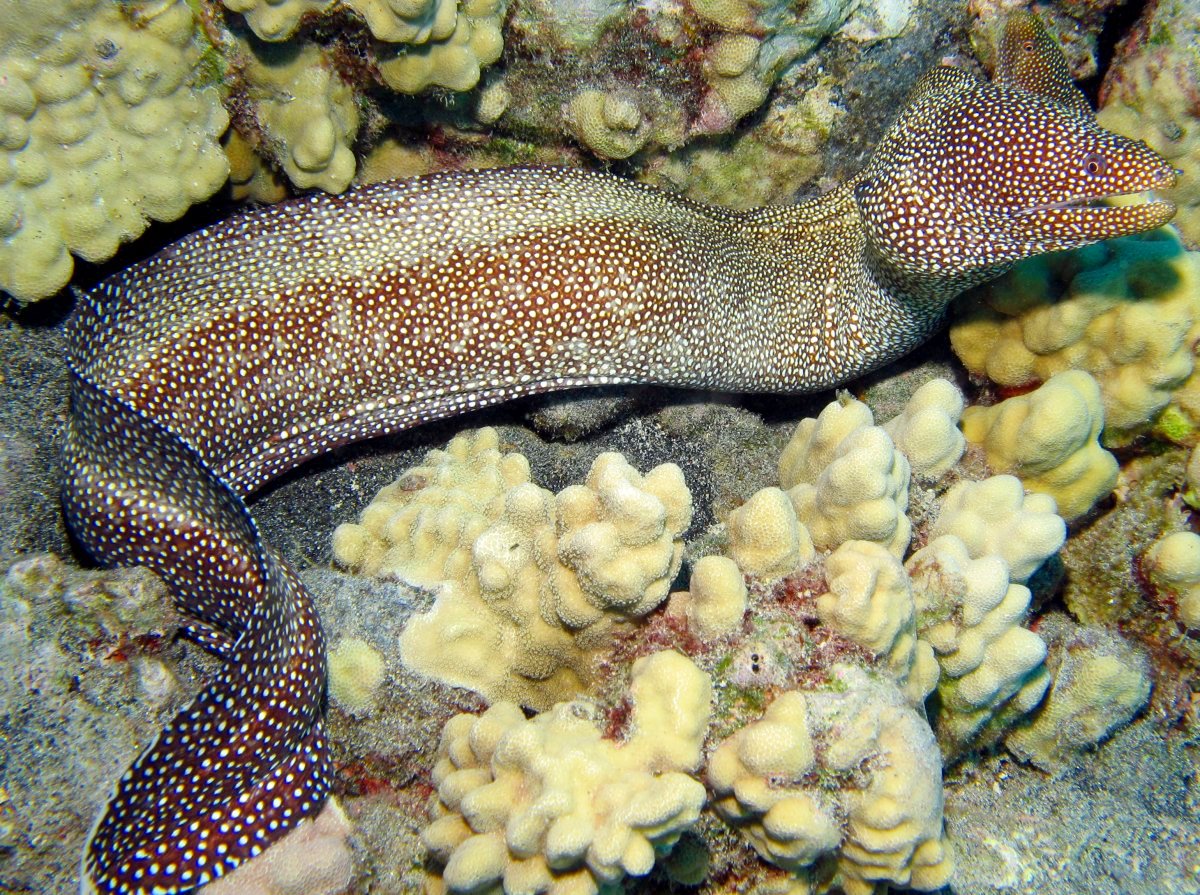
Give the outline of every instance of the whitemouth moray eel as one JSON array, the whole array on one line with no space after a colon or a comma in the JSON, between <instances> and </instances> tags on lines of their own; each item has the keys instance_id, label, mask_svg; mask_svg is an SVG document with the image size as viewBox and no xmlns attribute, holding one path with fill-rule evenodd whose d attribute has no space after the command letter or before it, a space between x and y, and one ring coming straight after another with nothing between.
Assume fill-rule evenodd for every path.
<instances>
[{"instance_id":1,"label":"whitemouth moray eel","mask_svg":"<svg viewBox=\"0 0 1200 895\"><path fill-rule=\"evenodd\" d=\"M200 639L227 659L221 672L120 779L85 851L83 889L108 893L185 892L223 875L319 810L330 789L331 769L323 734L324 648L312 601L288 567L262 540L243 501L267 480L334 446L522 395L584 384L645 383L740 391L814 392L854 377L911 350L937 327L949 298L1022 258L1160 226L1174 214L1165 201L1099 208L1098 198L1169 186L1176 173L1143 144L1100 130L1066 76L1062 60L1032 18L1010 22L995 84L943 67L926 76L862 173L830 194L805 204L739 213L697 204L601 173L541 168L454 173L372 186L339 197L316 196L246 214L187 237L105 283L81 301L69 325L74 410L65 446L65 511L80 541L104 564L146 564L163 577Z\"/></svg>"}]
</instances>

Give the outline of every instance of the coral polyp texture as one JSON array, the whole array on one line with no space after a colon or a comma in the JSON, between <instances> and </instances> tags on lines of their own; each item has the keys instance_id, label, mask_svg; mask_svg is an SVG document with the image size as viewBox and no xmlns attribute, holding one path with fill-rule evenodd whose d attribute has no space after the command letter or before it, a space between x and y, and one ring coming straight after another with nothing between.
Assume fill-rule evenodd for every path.
<instances>
[{"instance_id":1,"label":"coral polyp texture","mask_svg":"<svg viewBox=\"0 0 1200 895\"><path fill-rule=\"evenodd\" d=\"M352 89L333 69L326 54L314 45L273 44L249 39L244 42L245 60L240 73L253 88L257 128L261 135L261 153L278 164L292 184L299 188L319 188L329 192L341 192L349 186L357 167L351 147L358 130L359 116Z\"/></svg>"},{"instance_id":2,"label":"coral polyp texture","mask_svg":"<svg viewBox=\"0 0 1200 895\"><path fill-rule=\"evenodd\" d=\"M471 688L490 700L507 699L540 709L588 689L598 651L609 644L615 626L641 617L664 601L682 560L682 534L692 519L691 499L678 467L667 463L641 476L614 452L598 456L584 484L569 487L556 495L529 482L529 464L520 454L501 454L494 429L457 437L445 451L432 451L423 465L404 474L363 511L359 524L339 526L334 536L334 556L350 569L376 575L393 575L437 590L435 606L408 624L400 643L403 660L410 668L448 683Z\"/></svg>"},{"instance_id":3,"label":"coral polyp texture","mask_svg":"<svg viewBox=\"0 0 1200 895\"><path fill-rule=\"evenodd\" d=\"M828 627L868 650L882 661L894 681L902 686L913 704L921 704L937 684L939 672L930 643L917 640L916 607L908 576L900 560L879 544L867 541L848 541L838 546L825 560L825 572L828 591L816 599L817 616Z\"/></svg>"},{"instance_id":4,"label":"coral polyp texture","mask_svg":"<svg viewBox=\"0 0 1200 895\"><path fill-rule=\"evenodd\" d=\"M441 867L432 892L545 892L554 895L584 895L610 889L627 876L643 876L697 820L706 798L704 787L691 774L699 765L710 712L711 686L708 676L681 654L667 650L641 659L632 666L630 690L631 709L628 734L621 743L603 737L604 717L588 702L564 702L528 721L515 702L498 702L480 716L458 714L445 726L433 775L438 797L433 820L422 837Z\"/></svg>"},{"instance_id":5,"label":"coral polyp texture","mask_svg":"<svg viewBox=\"0 0 1200 895\"><path fill-rule=\"evenodd\" d=\"M501 25L504 9L500 0L461 0L453 29L442 40L433 36L422 42L392 46L378 53L378 69L385 84L402 93L417 93L432 87L441 87L456 91L470 90L479 82L481 70L499 59L503 48Z\"/></svg>"},{"instance_id":6,"label":"coral polyp texture","mask_svg":"<svg viewBox=\"0 0 1200 895\"><path fill-rule=\"evenodd\" d=\"M1047 495L1026 493L1019 479L1009 475L999 475L980 481L961 481L950 488L942 497L940 515L930 529L930 536L953 535L960 538L972 558L994 555L1003 559L1013 581L1026 582L1046 559L1058 551L1066 537L1066 525L1058 514L1054 500Z\"/></svg>"},{"instance_id":7,"label":"coral polyp texture","mask_svg":"<svg viewBox=\"0 0 1200 895\"><path fill-rule=\"evenodd\" d=\"M951 327L952 348L970 371L1009 388L1035 385L1066 369L1090 372L1100 385L1106 438L1118 443L1143 430L1172 402L1195 419L1200 419L1200 383L1194 375L1194 346L1200 336L1200 253L1187 251L1173 230L1163 229L1145 235L1114 240L1069 253L1045 256L1023 263L990 286L973 292L960 303L958 317Z\"/></svg>"},{"instance_id":8,"label":"coral polyp texture","mask_svg":"<svg viewBox=\"0 0 1200 895\"><path fill-rule=\"evenodd\" d=\"M1023 627L1028 615L1031 592L1023 585L1010 582L1008 564L995 554L972 558L964 542L954 535L942 535L911 556L905 565L911 582L920 643L931 649L941 670L937 686L940 704L936 730L946 752L953 755L1035 708L1051 681L1044 666L1047 646L1037 634Z\"/></svg>"},{"instance_id":9,"label":"coral polyp texture","mask_svg":"<svg viewBox=\"0 0 1200 895\"><path fill-rule=\"evenodd\" d=\"M1192 247L1200 246L1200 106L1197 102L1197 86L1200 82L1200 57L1195 50L1200 39L1200 19L1191 0L1171 0L1154 4L1129 39L1124 41L1105 78L1098 119L1106 128L1134 127L1183 173L1178 186L1164 194L1180 206L1175 222Z\"/></svg>"},{"instance_id":10,"label":"coral polyp texture","mask_svg":"<svg viewBox=\"0 0 1200 895\"><path fill-rule=\"evenodd\" d=\"M910 465L884 429L873 425L872 411L861 402L848 399L829 404L818 417L802 421L780 457L780 482L795 507L797 517L806 526L816 547L826 550L850 539L878 542L898 556L906 552L912 528L903 510L907 507Z\"/></svg>"},{"instance_id":11,"label":"coral polyp texture","mask_svg":"<svg viewBox=\"0 0 1200 895\"><path fill-rule=\"evenodd\" d=\"M989 467L996 472L1015 474L1027 489L1054 497L1059 514L1069 521L1084 514L1100 499L1110 494L1117 480L1118 466L1116 458L1098 444L1104 421L1100 388L1095 379L1083 370L1069 370L1053 375L1044 385L1027 395L1017 396L990 407L971 407L963 414L962 429L968 441L982 445Z\"/></svg>"},{"instance_id":12,"label":"coral polyp texture","mask_svg":"<svg viewBox=\"0 0 1200 895\"><path fill-rule=\"evenodd\" d=\"M265 41L278 41L287 39L295 32L304 16L319 13L333 5L331 0L222 0L223 5L229 10L242 14L256 35Z\"/></svg>"},{"instance_id":13,"label":"coral polyp texture","mask_svg":"<svg viewBox=\"0 0 1200 895\"><path fill-rule=\"evenodd\" d=\"M327 658L330 700L352 715L366 714L373 710L377 702L380 688L386 676L385 658L365 640L355 637L347 637L340 640L330 648Z\"/></svg>"},{"instance_id":14,"label":"coral polyp texture","mask_svg":"<svg viewBox=\"0 0 1200 895\"><path fill-rule=\"evenodd\" d=\"M709 762L707 773L716 812L745 835L763 859L823 888L833 880L848 895L872 895L885 882L928 892L943 887L952 875L953 863L943 839L941 761L929 727L891 684L871 679L859 668L834 666L829 687L806 691L786 690L771 702L762 717L719 743Z\"/></svg>"},{"instance_id":15,"label":"coral polyp texture","mask_svg":"<svg viewBox=\"0 0 1200 895\"><path fill-rule=\"evenodd\" d=\"M1190 531L1180 531L1165 535L1154 543L1144 558L1143 567L1151 583L1159 590L1160 594L1174 604L1176 616L1185 627L1200 630L1200 536Z\"/></svg>"},{"instance_id":16,"label":"coral polyp texture","mask_svg":"<svg viewBox=\"0 0 1200 895\"><path fill-rule=\"evenodd\" d=\"M185 2L93 2L30 4L8 0L0 3L0 257L0 289L25 302L54 294L66 284L74 269L72 254L94 263L111 258L120 244L141 235L151 220L174 221L194 203L209 198L225 181L229 167L217 141L229 122L215 86L202 82L203 43L197 38L190 8Z\"/></svg>"},{"instance_id":17,"label":"coral polyp texture","mask_svg":"<svg viewBox=\"0 0 1200 895\"><path fill-rule=\"evenodd\" d=\"M743 574L737 563L725 556L711 555L700 558L694 565L689 585L689 591L673 604L673 608L685 612L689 627L705 640L712 640L734 632L740 626L747 607L747 589Z\"/></svg>"},{"instance_id":18,"label":"coral polyp texture","mask_svg":"<svg viewBox=\"0 0 1200 895\"><path fill-rule=\"evenodd\" d=\"M1120 635L1100 627L1079 627L1061 615L1051 615L1038 630L1050 644L1050 656L1047 664L1055 679L1043 708L1037 715L1010 733L1004 742L1011 752L1046 770L1059 770L1077 763L1081 754L1102 742L1114 731L1127 724L1147 705L1152 687L1149 661L1145 653L1122 639Z\"/></svg>"},{"instance_id":19,"label":"coral polyp texture","mask_svg":"<svg viewBox=\"0 0 1200 895\"><path fill-rule=\"evenodd\" d=\"M730 556L744 572L762 579L780 578L813 559L814 549L808 529L800 521L788 494L778 487L768 487L755 492L746 502L731 512L726 522Z\"/></svg>"},{"instance_id":20,"label":"coral polyp texture","mask_svg":"<svg viewBox=\"0 0 1200 895\"><path fill-rule=\"evenodd\" d=\"M957 426L964 413L964 398L958 388L945 379L932 379L920 387L907 402L903 411L882 426L910 464L912 474L923 478L936 480L950 470L961 457L965 448L965 439Z\"/></svg>"}]
</instances>

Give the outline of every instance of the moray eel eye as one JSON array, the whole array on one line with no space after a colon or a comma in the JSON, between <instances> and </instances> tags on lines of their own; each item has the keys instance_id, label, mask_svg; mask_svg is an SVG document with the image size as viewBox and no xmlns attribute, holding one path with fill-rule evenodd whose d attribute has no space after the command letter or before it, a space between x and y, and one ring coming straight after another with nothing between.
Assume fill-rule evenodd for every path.
<instances>
[{"instance_id":1,"label":"moray eel eye","mask_svg":"<svg viewBox=\"0 0 1200 895\"><path fill-rule=\"evenodd\" d=\"M1107 169L1107 161L1104 156L1097 153L1093 152L1087 154L1084 159L1084 170L1089 174L1095 176L1100 176L1104 175Z\"/></svg>"}]
</instances>

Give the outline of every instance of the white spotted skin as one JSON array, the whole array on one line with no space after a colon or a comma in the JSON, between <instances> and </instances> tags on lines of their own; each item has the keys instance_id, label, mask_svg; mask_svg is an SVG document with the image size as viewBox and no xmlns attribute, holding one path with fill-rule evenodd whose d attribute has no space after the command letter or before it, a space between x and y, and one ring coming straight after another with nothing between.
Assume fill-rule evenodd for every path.
<instances>
[{"instance_id":1,"label":"white spotted skin","mask_svg":"<svg viewBox=\"0 0 1200 895\"><path fill-rule=\"evenodd\" d=\"M368 187L337 197L315 196L245 214L188 237L106 282L80 302L69 328L74 408L64 450L66 516L81 542L103 563L146 564L162 576L201 640L227 658L221 673L120 780L84 856L84 890L125 895L185 892L252 857L322 805L332 776L323 734L324 646L311 597L261 538L242 500L272 477L340 444L528 394L579 385L640 382L737 391L815 391L850 379L910 350L935 329L951 296L1025 256L1157 226L1171 210L1164 202L1110 210L1077 207L1075 199L1152 187L1174 176L1146 147L1108 135L1080 112L1038 86L1037 65L1022 64L1017 85L989 85L945 68L926 77L862 175L814 202L742 213L699 205L612 176L549 167L444 174ZM1107 152L1102 177L1080 168L1080 147Z\"/></svg>"}]
</instances>

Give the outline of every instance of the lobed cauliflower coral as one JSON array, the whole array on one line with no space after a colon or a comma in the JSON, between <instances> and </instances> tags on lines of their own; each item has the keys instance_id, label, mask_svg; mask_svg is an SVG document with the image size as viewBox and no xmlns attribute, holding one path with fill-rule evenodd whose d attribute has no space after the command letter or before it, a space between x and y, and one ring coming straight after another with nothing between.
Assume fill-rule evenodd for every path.
<instances>
[{"instance_id":1,"label":"lobed cauliflower coral","mask_svg":"<svg viewBox=\"0 0 1200 895\"><path fill-rule=\"evenodd\" d=\"M294 34L302 18L306 15L322 12L333 4L333 0L222 0L223 5L231 10L242 14L251 28L258 37L267 41L280 41L285 40Z\"/></svg>"},{"instance_id":2,"label":"lobed cauliflower coral","mask_svg":"<svg viewBox=\"0 0 1200 895\"><path fill-rule=\"evenodd\" d=\"M925 460L916 550L906 564L908 462L866 406L844 396L801 425L780 459L783 488L760 489L710 534L726 551L695 560L688 591L672 595L666 612L654 614L678 569L691 502L678 469L668 465L639 476L617 454L599 456L586 481L554 495L532 484L524 457L502 453L494 430L461 436L383 490L355 524L338 528L334 553L354 569L397 576L438 589L434 608L410 620L400 642L409 668L501 701L480 716L458 716L445 728L437 771L438 814L423 836L436 864L431 892L600 892L646 872L686 829L695 829L690 848L664 871L673 880L700 881L708 865L739 866L730 838L702 819L704 796L693 774L703 773L713 794L712 810L801 888L875 894L892 885L928 890L944 885L953 866L941 833L941 763L1000 740L1024 717L1027 742L1060 718L1075 718L1090 732L1096 712L1075 711L1094 690L1064 682L1058 700L1042 704L1051 682L1044 639L1025 628L1031 592L1022 584L1061 544L1066 530L1048 495L1027 494L1013 475L943 485L964 444L954 425L962 397L950 383L935 382L921 389L888 427ZM876 540L846 539L832 512L795 496L843 488L833 471L864 442L883 488L860 491L858 506L884 505L892 527ZM601 715L588 697L612 700L623 662L636 656L630 700ZM720 718L703 768L711 699ZM809 526L835 534L818 550ZM527 719L517 702L544 712Z\"/></svg>"},{"instance_id":3,"label":"lobed cauliflower coral","mask_svg":"<svg viewBox=\"0 0 1200 895\"><path fill-rule=\"evenodd\" d=\"M403 93L418 93L434 85L457 91L470 90L478 83L482 69L499 59L503 48L501 29L504 8L501 0L463 0L459 6L452 31L442 39L437 38L436 29L425 42L388 45L379 48L377 66L384 83Z\"/></svg>"},{"instance_id":4,"label":"lobed cauliflower coral","mask_svg":"<svg viewBox=\"0 0 1200 895\"><path fill-rule=\"evenodd\" d=\"M788 690L774 699L762 717L719 743L706 770L717 812L746 836L764 860L798 875L822 872L816 865L822 858L833 857L839 884L847 895L873 895L882 881L929 892L946 884L954 868L943 838L941 760L928 726L890 683L872 679L859 668L840 666L832 670L835 687L805 691Z\"/></svg>"},{"instance_id":5,"label":"lobed cauliflower coral","mask_svg":"<svg viewBox=\"0 0 1200 895\"><path fill-rule=\"evenodd\" d=\"M910 469L907 459L896 448L890 436L881 428L873 425L873 417L867 405L846 396L829 405L814 419L803 419L780 456L779 480L795 507L797 518L806 526L816 547L826 550L851 539L880 542L898 557L906 551L912 529L906 514Z\"/></svg>"},{"instance_id":6,"label":"lobed cauliflower coral","mask_svg":"<svg viewBox=\"0 0 1200 895\"><path fill-rule=\"evenodd\" d=\"M1187 628L1200 630L1200 536L1190 531L1181 531L1164 535L1155 542L1145 556L1143 566L1149 580L1162 594L1173 601L1178 619Z\"/></svg>"},{"instance_id":7,"label":"lobed cauliflower coral","mask_svg":"<svg viewBox=\"0 0 1200 895\"><path fill-rule=\"evenodd\" d=\"M1072 368L1092 373L1100 386L1108 435L1120 441L1153 421L1176 393L1194 416L1200 407L1193 393L1200 388L1192 379L1195 365L1194 346L1200 338L1200 253L1186 251L1173 231L1167 228L1148 234L1109 241L1070 253L1047 255L1021 263L1005 276L960 302L958 318L951 327L951 344L970 372L986 376L1002 386L1018 387L1046 381L1056 373Z\"/></svg>"},{"instance_id":8,"label":"lobed cauliflower coral","mask_svg":"<svg viewBox=\"0 0 1200 895\"><path fill-rule=\"evenodd\" d=\"M1051 643L1049 664L1055 681L1040 711L1008 735L1004 743L1015 755L1046 770L1059 770L1075 764L1083 752L1096 746L1117 729L1129 723L1146 704L1152 688L1149 663L1145 654L1124 641L1120 636L1101 627L1078 627L1061 615L1052 615L1039 629Z\"/></svg>"},{"instance_id":9,"label":"lobed cauliflower coral","mask_svg":"<svg viewBox=\"0 0 1200 895\"><path fill-rule=\"evenodd\" d=\"M814 556L814 548L807 529L799 520L787 494L779 488L769 487L758 491L730 514L726 523L730 556L745 573L767 580L781 577L808 563Z\"/></svg>"},{"instance_id":10,"label":"lobed cauliflower coral","mask_svg":"<svg viewBox=\"0 0 1200 895\"><path fill-rule=\"evenodd\" d=\"M334 535L334 557L356 572L395 576L439 590L433 609L409 622L400 641L402 660L412 669L445 682L474 689L490 700L507 698L539 709L586 690L596 652L609 644L614 623L642 616L663 601L682 560L681 535L691 521L691 499L678 467L666 463L642 477L617 454L602 454L594 463L585 485L569 487L556 496L530 482L528 462L518 454L500 455L494 429L455 438L445 451L431 451L424 464L383 489L354 525L339 526Z\"/></svg>"},{"instance_id":11,"label":"lobed cauliflower coral","mask_svg":"<svg viewBox=\"0 0 1200 895\"><path fill-rule=\"evenodd\" d=\"M919 387L906 404L902 412L884 424L883 428L908 460L913 474L935 480L947 473L961 457L965 449L965 439L957 427L964 412L964 397L957 387L945 379L932 379Z\"/></svg>"},{"instance_id":12,"label":"lobed cauliflower coral","mask_svg":"<svg viewBox=\"0 0 1200 895\"><path fill-rule=\"evenodd\" d=\"M1046 645L1037 634L1021 626L1026 619L1031 595L1027 587L1010 582L1007 563L995 554L972 559L964 542L954 535L943 535L912 555L905 565L911 582L920 640L932 648L941 671L937 687L941 702L935 723L941 741L951 755L960 753L964 746L986 738L989 729L1000 729L1012 716L1030 712L1040 701L1050 680L1044 665Z\"/></svg>"},{"instance_id":13,"label":"lobed cauliflower coral","mask_svg":"<svg viewBox=\"0 0 1200 895\"><path fill-rule=\"evenodd\" d=\"M0 0L0 289L24 302L52 295L66 284L73 271L72 253L93 263L109 259L121 243L139 236L151 220L176 220L194 203L210 197L226 180L229 167L217 141L229 122L215 87L198 83L203 47L196 37L191 10L184 1L113 3L99 0L29 5L18 0Z\"/></svg>"},{"instance_id":14,"label":"lobed cauliflower coral","mask_svg":"<svg viewBox=\"0 0 1200 895\"><path fill-rule=\"evenodd\" d=\"M423 841L443 868L432 891L509 893L544 892L553 895L584 895L612 887L626 875L643 876L651 870L658 854L668 851L682 833L696 822L705 799L704 787L689 774L697 769L710 714L711 685L708 676L678 652L664 651L638 660L633 666L630 689L632 708L629 735L620 743L602 737L601 724L588 702L561 703L529 721L514 702L498 702L480 716L458 715L445 726L433 775L438 795L435 818L423 833Z\"/></svg>"},{"instance_id":15,"label":"lobed cauliflower coral","mask_svg":"<svg viewBox=\"0 0 1200 895\"><path fill-rule=\"evenodd\" d=\"M917 640L916 609L906 570L899 560L879 544L863 541L848 541L832 552L826 561L826 575L829 591L817 598L817 614L822 622L879 657L895 682L900 685L914 705L922 704L938 681L938 667L928 642Z\"/></svg>"},{"instance_id":16,"label":"lobed cauliflower coral","mask_svg":"<svg viewBox=\"0 0 1200 895\"><path fill-rule=\"evenodd\" d=\"M690 629L703 639L710 641L734 632L741 623L747 607L747 587L741 570L734 561L724 556L710 555L699 559L693 567L688 593L672 598L672 608L682 610L686 615Z\"/></svg>"},{"instance_id":17,"label":"lobed cauliflower coral","mask_svg":"<svg viewBox=\"0 0 1200 895\"><path fill-rule=\"evenodd\" d=\"M952 487L942 498L940 515L930 530L931 539L948 534L960 538L972 558L993 555L1004 559L1013 581L1026 582L1049 556L1057 552L1066 538L1066 524L1057 513L1054 499L1048 495L1036 494L1026 495L1020 480L1007 474L980 481L962 481Z\"/></svg>"},{"instance_id":18,"label":"lobed cauliflower coral","mask_svg":"<svg viewBox=\"0 0 1200 895\"><path fill-rule=\"evenodd\" d=\"M990 407L971 407L963 414L962 429L968 441L983 445L989 467L996 472L1015 474L1028 490L1053 496L1059 514L1068 521L1087 513L1100 499L1110 494L1117 480L1118 465L1115 457L1098 444L1104 421L1100 388L1091 375L1079 369L1056 374L1031 394L1014 397Z\"/></svg>"},{"instance_id":19,"label":"lobed cauliflower coral","mask_svg":"<svg viewBox=\"0 0 1200 895\"><path fill-rule=\"evenodd\" d=\"M315 45L268 44L248 39L244 44L247 51L241 73L250 86L258 125L264 138L266 153L276 159L292 184L303 189L316 187L338 194L348 187L355 174L356 162L351 147L358 130L359 116L351 88L333 71L325 53Z\"/></svg>"},{"instance_id":20,"label":"lobed cauliflower coral","mask_svg":"<svg viewBox=\"0 0 1200 895\"><path fill-rule=\"evenodd\" d=\"M1200 20L1192 0L1163 0L1148 7L1143 21L1128 40L1122 40L1101 90L1101 109L1097 117L1101 126L1119 133L1138 133L1183 173L1177 186L1163 194L1179 206L1174 223L1193 247L1200 243L1200 109L1196 101L1196 84L1200 82L1200 55L1195 51L1200 39Z\"/></svg>"},{"instance_id":21,"label":"lobed cauliflower coral","mask_svg":"<svg viewBox=\"0 0 1200 895\"><path fill-rule=\"evenodd\" d=\"M564 109L564 119L575 138L602 158L623 159L632 155L644 146L649 137L649 130L638 107L632 99L618 91L602 91L591 87L576 93Z\"/></svg>"}]
</instances>

